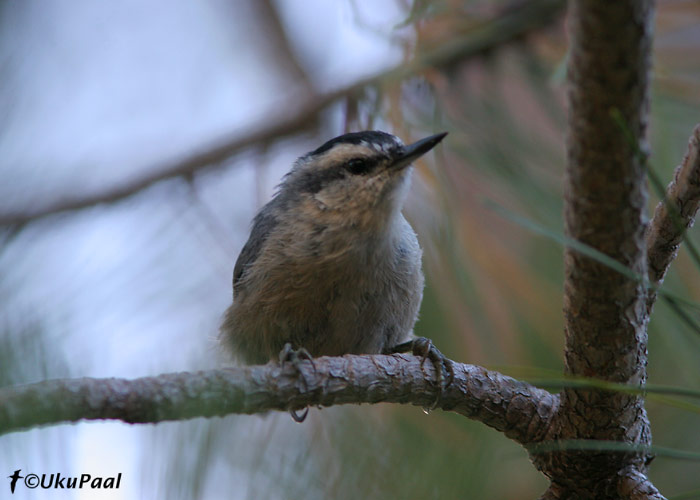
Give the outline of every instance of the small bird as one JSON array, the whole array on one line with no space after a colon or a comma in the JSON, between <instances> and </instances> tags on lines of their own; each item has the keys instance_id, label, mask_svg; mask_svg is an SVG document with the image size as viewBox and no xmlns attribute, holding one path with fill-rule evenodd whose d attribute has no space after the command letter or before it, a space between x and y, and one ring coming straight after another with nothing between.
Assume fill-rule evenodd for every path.
<instances>
[{"instance_id":1,"label":"small bird","mask_svg":"<svg viewBox=\"0 0 700 500\"><path fill-rule=\"evenodd\" d=\"M246 364L261 364L277 358L287 344L311 356L402 352L414 350L409 340L418 315L424 284L421 262L422 252L415 233L401 212L410 182L412 162L435 147L448 134L440 133L407 145L393 135L379 131L363 131L339 136L299 158L283 179L274 198L263 207L254 219L250 236L235 264L233 275L233 303L226 312L221 331L222 342ZM436 350L430 346L433 363Z\"/></svg>"}]
</instances>

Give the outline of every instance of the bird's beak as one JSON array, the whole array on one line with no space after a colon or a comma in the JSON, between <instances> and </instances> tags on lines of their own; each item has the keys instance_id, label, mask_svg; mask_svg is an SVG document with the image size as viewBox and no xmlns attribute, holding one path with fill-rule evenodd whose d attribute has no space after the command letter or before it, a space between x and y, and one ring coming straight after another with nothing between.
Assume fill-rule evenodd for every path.
<instances>
[{"instance_id":1,"label":"bird's beak","mask_svg":"<svg viewBox=\"0 0 700 500\"><path fill-rule=\"evenodd\" d=\"M447 135L447 132L443 132L420 140L405 146L401 149L397 155L391 168L394 169L401 169L406 167L412 163L412 162L432 149Z\"/></svg>"}]
</instances>

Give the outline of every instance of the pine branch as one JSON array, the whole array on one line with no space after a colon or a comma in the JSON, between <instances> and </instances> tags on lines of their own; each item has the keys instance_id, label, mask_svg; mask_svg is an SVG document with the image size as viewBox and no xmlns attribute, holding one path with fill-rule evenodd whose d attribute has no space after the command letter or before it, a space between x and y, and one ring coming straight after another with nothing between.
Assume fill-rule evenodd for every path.
<instances>
[{"instance_id":1,"label":"pine branch","mask_svg":"<svg viewBox=\"0 0 700 500\"><path fill-rule=\"evenodd\" d=\"M191 373L185 372L134 379L59 379L0 389L0 434L46 425L85 420L111 419L136 424L228 415L261 413L272 410L301 409L305 407L384 402L430 407L438 396L432 364L412 355L348 355L341 357L323 357L314 359L315 370L309 361L302 362L299 371L289 363L281 367L277 363ZM477 366L455 363L455 379L442 393L436 408L457 413L482 422L522 444L539 440L547 431L550 419L558 405L558 397L528 384Z\"/></svg>"},{"instance_id":2,"label":"pine branch","mask_svg":"<svg viewBox=\"0 0 700 500\"><path fill-rule=\"evenodd\" d=\"M569 24L571 39L568 70L569 129L564 212L566 236L595 249L641 276L648 275L644 220L647 200L645 162L637 152L645 151L654 2L650 0L574 0L570 3ZM646 381L648 316L646 305L646 287L637 280L617 272L573 248L565 250L564 317L566 375L588 377L642 387ZM642 396L607 391L567 388L561 394L561 404L547 440L587 439L651 445L651 431ZM623 471L634 471L635 485L645 481L649 457L644 453L625 454L564 451L533 455L533 463L553 481L544 498L621 498L620 491L623 486L630 492L634 490L622 475Z\"/></svg>"},{"instance_id":3,"label":"pine branch","mask_svg":"<svg viewBox=\"0 0 700 500\"><path fill-rule=\"evenodd\" d=\"M667 188L665 198L656 207L654 216L649 225L646 236L647 254L649 278L652 285L662 285L666 273L671 263L676 257L685 232L689 228L693 225L697 211L700 205L700 125L696 125L689 140L687 152L681 164L675 171L674 179ZM657 294L651 291L646 306L651 310Z\"/></svg>"}]
</instances>

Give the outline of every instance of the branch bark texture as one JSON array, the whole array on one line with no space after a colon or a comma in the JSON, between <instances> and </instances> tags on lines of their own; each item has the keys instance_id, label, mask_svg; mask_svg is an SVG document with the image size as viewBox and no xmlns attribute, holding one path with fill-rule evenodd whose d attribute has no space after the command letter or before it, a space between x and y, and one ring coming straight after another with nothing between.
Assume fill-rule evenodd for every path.
<instances>
[{"instance_id":1,"label":"branch bark texture","mask_svg":"<svg viewBox=\"0 0 700 500\"><path fill-rule=\"evenodd\" d=\"M431 407L439 396L436 408L461 414L495 428L521 444L538 441L547 433L549 422L558 405L558 396L520 381L477 366L455 363L455 380L439 395L431 363L413 355L370 355L315 358L314 363L302 362L299 370L290 364L240 367L192 373L176 373L136 379L74 379L54 380L0 389L0 434L36 426L84 420L115 419L130 423L150 423L199 417L222 416L235 413L250 414L273 410L301 409L307 406L389 402Z\"/></svg>"},{"instance_id":2,"label":"branch bark texture","mask_svg":"<svg viewBox=\"0 0 700 500\"><path fill-rule=\"evenodd\" d=\"M576 0L570 3L569 118L568 156L565 184L565 229L568 236L597 249L643 276L648 273L645 234L647 193L644 161L637 154L644 146L648 115L648 87L650 64L652 5L651 0ZM648 318L645 286L570 248L565 253L564 309L566 342L565 353L567 374L641 386L646 380ZM642 397L599 390L565 389L562 394L561 406L553 424L551 438L611 440L650 445L651 433ZM535 463L555 484L548 492L549 498L622 498L622 471L636 470L643 479L648 457L628 454L585 452L559 452L535 456ZM632 136L638 147L629 143Z\"/></svg>"},{"instance_id":3,"label":"branch bark texture","mask_svg":"<svg viewBox=\"0 0 700 500\"><path fill-rule=\"evenodd\" d=\"M671 263L677 255L685 231L693 225L697 211L700 205L700 125L696 125L689 140L687 152L680 166L676 169L673 181L667 187L665 198L657 206L646 236L649 268L648 270L650 283L657 286L662 284L666 273ZM656 292L650 292L648 299L649 313L656 298Z\"/></svg>"}]
</instances>

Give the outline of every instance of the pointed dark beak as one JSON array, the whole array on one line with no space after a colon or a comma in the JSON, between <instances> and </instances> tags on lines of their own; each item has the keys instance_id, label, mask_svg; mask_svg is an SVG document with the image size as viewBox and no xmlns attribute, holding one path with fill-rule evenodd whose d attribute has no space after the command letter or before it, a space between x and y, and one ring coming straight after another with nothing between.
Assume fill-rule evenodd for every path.
<instances>
[{"instance_id":1,"label":"pointed dark beak","mask_svg":"<svg viewBox=\"0 0 700 500\"><path fill-rule=\"evenodd\" d=\"M392 169L401 169L408 166L415 160L434 148L449 133L443 132L420 140L405 146L398 152L392 165Z\"/></svg>"}]
</instances>

